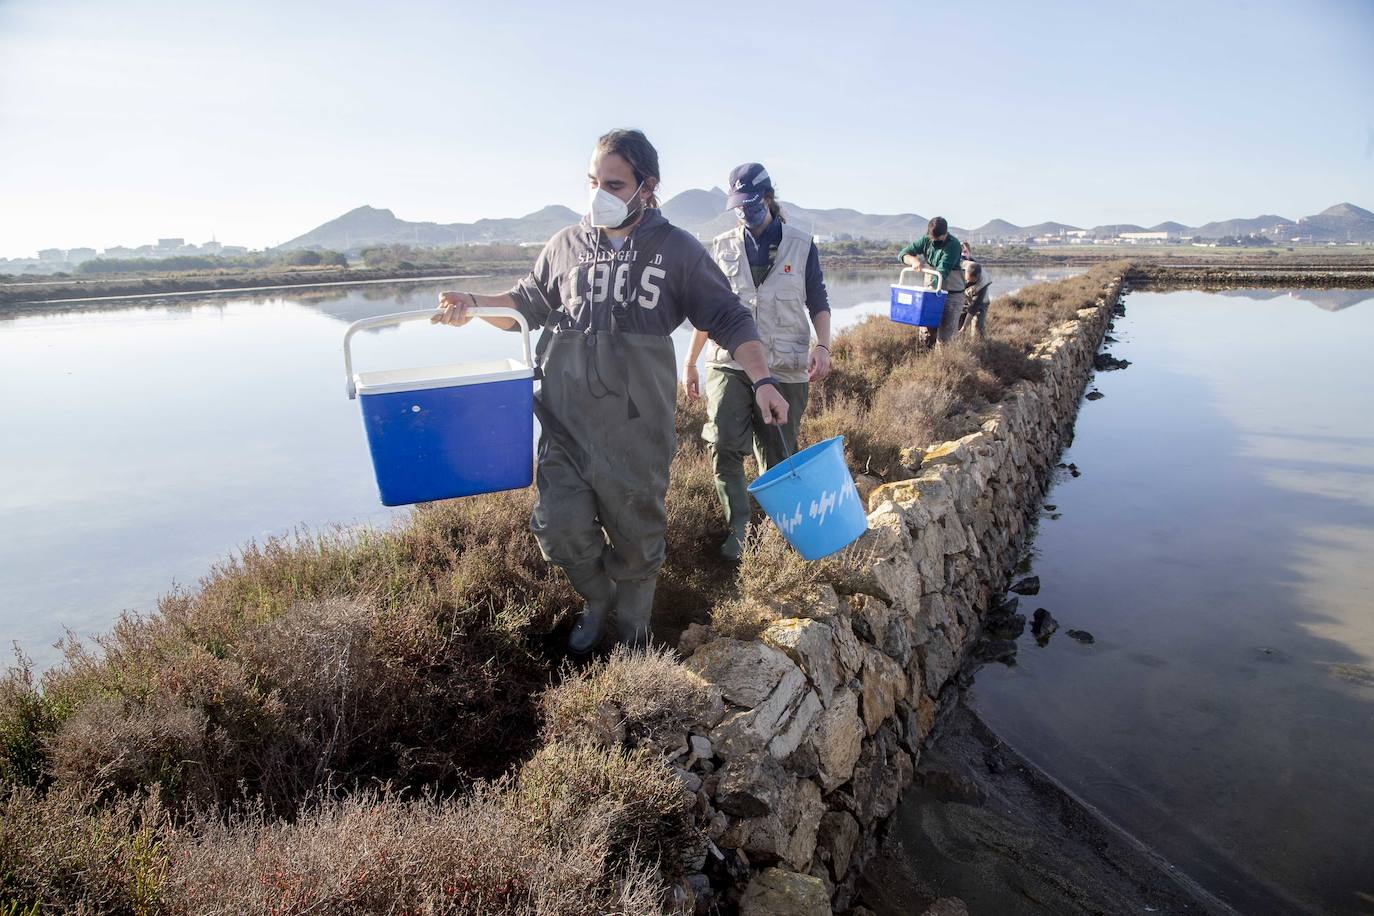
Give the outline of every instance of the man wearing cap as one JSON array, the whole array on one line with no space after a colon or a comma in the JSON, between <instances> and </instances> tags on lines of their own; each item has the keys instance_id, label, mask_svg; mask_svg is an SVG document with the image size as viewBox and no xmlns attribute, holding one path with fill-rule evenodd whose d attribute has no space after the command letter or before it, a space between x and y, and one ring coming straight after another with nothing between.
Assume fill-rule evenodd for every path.
<instances>
[{"instance_id":1,"label":"man wearing cap","mask_svg":"<svg viewBox=\"0 0 1374 916\"><path fill-rule=\"evenodd\" d=\"M812 236L786 223L768 173L760 163L745 163L729 173L727 206L733 209L740 225L714 238L711 253L737 295L752 313L774 378L789 407L785 424L769 424L755 403L747 374L728 351L715 344L707 353L705 388L708 418L702 433L713 460L716 489L731 530L720 550L728 559L739 559L751 512L742 462L751 449L762 472L797 450L800 420L808 398L809 382L823 379L830 371L830 309L817 249ZM692 399L702 396L696 361L707 341L707 333L695 333L683 369L684 386ZM818 339L812 346L812 326Z\"/></svg>"},{"instance_id":2,"label":"man wearing cap","mask_svg":"<svg viewBox=\"0 0 1374 916\"><path fill-rule=\"evenodd\" d=\"M954 338L959 328L964 308L964 276L960 268L962 249L960 241L949 234L946 218L936 216L929 221L927 233L921 238L903 248L899 254L899 259L908 266L919 269L927 267L940 273L943 289L949 292L938 329L924 329L925 344L946 343Z\"/></svg>"}]
</instances>

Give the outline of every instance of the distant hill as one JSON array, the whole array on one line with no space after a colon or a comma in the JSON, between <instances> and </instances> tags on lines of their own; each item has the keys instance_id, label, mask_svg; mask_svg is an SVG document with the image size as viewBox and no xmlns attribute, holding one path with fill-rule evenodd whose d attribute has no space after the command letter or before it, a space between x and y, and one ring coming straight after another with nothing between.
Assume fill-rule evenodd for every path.
<instances>
[{"instance_id":1,"label":"distant hill","mask_svg":"<svg viewBox=\"0 0 1374 916\"><path fill-rule=\"evenodd\" d=\"M551 205L520 218L484 219L471 223L438 224L431 222L414 222L398 219L391 210L361 206L277 247L282 250L317 248L343 251L381 245L406 244L421 247L443 247L475 242L501 242L512 243L545 241L560 228L577 222L581 215L561 205Z\"/></svg>"},{"instance_id":2,"label":"distant hill","mask_svg":"<svg viewBox=\"0 0 1374 916\"><path fill-rule=\"evenodd\" d=\"M1192 233L1204 238L1217 238L1256 234L1261 234L1278 237L1290 232L1297 227L1294 222L1283 217L1270 214L1248 219L1234 219L1207 223L1194 229Z\"/></svg>"},{"instance_id":3,"label":"distant hill","mask_svg":"<svg viewBox=\"0 0 1374 916\"><path fill-rule=\"evenodd\" d=\"M1374 213L1349 203L1342 203L1333 206L1318 214L1301 219L1298 224L1298 234L1320 240L1338 241L1363 241L1374 237Z\"/></svg>"},{"instance_id":4,"label":"distant hill","mask_svg":"<svg viewBox=\"0 0 1374 916\"><path fill-rule=\"evenodd\" d=\"M1109 224L1094 227L1089 230L1089 235L1098 238L1114 238L1124 233L1137 233L1149 231L1142 226L1131 224Z\"/></svg>"},{"instance_id":5,"label":"distant hill","mask_svg":"<svg viewBox=\"0 0 1374 916\"><path fill-rule=\"evenodd\" d=\"M1051 235L1058 235L1068 231L1081 231L1080 227L1056 222L1044 222L1022 228L1022 232L1031 237Z\"/></svg>"},{"instance_id":6,"label":"distant hill","mask_svg":"<svg viewBox=\"0 0 1374 916\"><path fill-rule=\"evenodd\" d=\"M979 243L989 239L1012 238L1022 234L1024 230L1020 227L1001 219L994 219L981 226L967 232L969 240L974 243Z\"/></svg>"},{"instance_id":7,"label":"distant hill","mask_svg":"<svg viewBox=\"0 0 1374 916\"><path fill-rule=\"evenodd\" d=\"M581 215L565 206L552 205L524 216L459 223L412 222L397 218L392 211L363 205L279 246L283 249L315 248L352 251L375 245L406 244L421 247L439 247L478 242L541 243L562 227L576 223ZM1296 237L1319 242L1374 242L1374 213L1346 202L1295 222L1275 214L1213 222L1194 228L1171 220L1147 229L1135 224L1110 224L1094 227L1088 234L1098 237L1115 237L1124 232L1164 231L1204 239L1261 234L1280 242ZM914 213L870 214L847 208L811 209L784 200L781 204L789 222L817 236L894 242L914 239L925 233L927 218ZM666 218L706 240L735 225L734 215L725 209L726 193L719 188L684 190L661 205ZM956 236L980 245L992 241L1019 241L1080 230L1077 226L1056 222L1045 222L1023 227L997 218L973 230L950 226Z\"/></svg>"}]
</instances>

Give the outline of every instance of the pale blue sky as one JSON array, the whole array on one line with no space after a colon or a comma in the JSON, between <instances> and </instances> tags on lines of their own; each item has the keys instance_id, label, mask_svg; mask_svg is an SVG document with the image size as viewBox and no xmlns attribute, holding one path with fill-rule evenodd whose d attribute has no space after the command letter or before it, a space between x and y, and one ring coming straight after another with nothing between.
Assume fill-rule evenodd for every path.
<instances>
[{"instance_id":1,"label":"pale blue sky","mask_svg":"<svg viewBox=\"0 0 1374 916\"><path fill-rule=\"evenodd\" d=\"M1086 226L1107 222L1204 221L1271 212L1297 219L1344 199L1374 210L1374 1L1354 0L1178 2L816 3L425 3L0 0L0 256L31 256L38 248L140 244L164 235L262 246L278 243L362 203L391 208L402 218L445 222L524 214L551 202L583 207L585 164L595 136L614 126L642 126L661 153L665 193L720 184L731 165L755 158L768 164L783 197L808 206L944 215L968 227L998 216L1024 225L1049 218Z\"/></svg>"}]
</instances>

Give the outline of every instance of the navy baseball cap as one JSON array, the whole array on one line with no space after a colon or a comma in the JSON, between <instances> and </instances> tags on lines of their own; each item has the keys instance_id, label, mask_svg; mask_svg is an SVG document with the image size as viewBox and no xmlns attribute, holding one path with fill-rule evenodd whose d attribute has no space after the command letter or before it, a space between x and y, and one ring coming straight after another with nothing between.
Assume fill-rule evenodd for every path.
<instances>
[{"instance_id":1,"label":"navy baseball cap","mask_svg":"<svg viewBox=\"0 0 1374 916\"><path fill-rule=\"evenodd\" d=\"M730 173L728 181L729 187L727 201L727 210L742 206L745 202L773 190L771 179L763 165L758 163L745 163L734 168Z\"/></svg>"}]
</instances>

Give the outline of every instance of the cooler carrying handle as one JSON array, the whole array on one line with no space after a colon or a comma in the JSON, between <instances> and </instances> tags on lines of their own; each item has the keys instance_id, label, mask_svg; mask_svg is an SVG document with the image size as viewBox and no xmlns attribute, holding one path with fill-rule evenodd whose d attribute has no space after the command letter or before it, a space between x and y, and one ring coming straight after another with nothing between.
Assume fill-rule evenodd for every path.
<instances>
[{"instance_id":1,"label":"cooler carrying handle","mask_svg":"<svg viewBox=\"0 0 1374 916\"><path fill-rule=\"evenodd\" d=\"M347 392L349 400L356 399L356 385L351 356L351 339L356 332L368 329L396 325L413 321L428 320L438 313L433 309L424 309L374 317L353 322L345 332L343 343L345 369L347 378ZM532 369L534 364L531 349L529 323L521 313L513 309L494 307L469 308L465 314L474 317L502 317L516 321L521 330L525 365Z\"/></svg>"},{"instance_id":2,"label":"cooler carrying handle","mask_svg":"<svg viewBox=\"0 0 1374 916\"><path fill-rule=\"evenodd\" d=\"M943 291L943 276L939 271L929 268L920 268L920 273L934 276L935 280L934 292L939 292ZM899 286L913 286L907 279L908 275L917 273L917 269L908 267L903 269L899 278Z\"/></svg>"}]
</instances>

